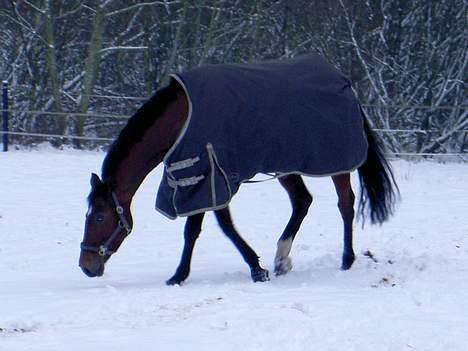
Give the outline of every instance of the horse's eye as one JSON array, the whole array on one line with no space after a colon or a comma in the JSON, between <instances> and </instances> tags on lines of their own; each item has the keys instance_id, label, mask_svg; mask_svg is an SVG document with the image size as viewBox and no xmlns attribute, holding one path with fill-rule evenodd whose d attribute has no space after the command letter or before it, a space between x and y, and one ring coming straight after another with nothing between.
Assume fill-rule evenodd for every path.
<instances>
[{"instance_id":1,"label":"horse's eye","mask_svg":"<svg viewBox=\"0 0 468 351\"><path fill-rule=\"evenodd\" d=\"M104 216L101 214L97 214L95 217L95 221L99 224L103 223L104 221Z\"/></svg>"}]
</instances>

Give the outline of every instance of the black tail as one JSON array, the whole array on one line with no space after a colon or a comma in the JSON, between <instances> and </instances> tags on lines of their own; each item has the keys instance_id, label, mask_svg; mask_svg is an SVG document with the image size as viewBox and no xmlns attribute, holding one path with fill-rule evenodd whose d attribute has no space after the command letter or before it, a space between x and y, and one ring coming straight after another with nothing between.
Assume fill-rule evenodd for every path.
<instances>
[{"instance_id":1,"label":"black tail","mask_svg":"<svg viewBox=\"0 0 468 351\"><path fill-rule=\"evenodd\" d=\"M371 224L377 223L381 224L389 218L393 213L395 202L399 195L399 190L394 178L392 170L384 155L384 150L383 145L371 129L368 121L363 111L364 129L367 137L368 145L368 153L366 161L358 170L361 188L359 206L359 213L362 218L363 222L367 214L370 215Z\"/></svg>"}]
</instances>

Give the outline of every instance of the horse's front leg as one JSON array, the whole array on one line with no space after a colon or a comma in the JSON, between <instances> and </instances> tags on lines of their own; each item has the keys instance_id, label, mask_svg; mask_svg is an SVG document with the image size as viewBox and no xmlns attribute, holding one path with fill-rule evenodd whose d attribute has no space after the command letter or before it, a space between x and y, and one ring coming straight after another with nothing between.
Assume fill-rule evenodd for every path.
<instances>
[{"instance_id":1,"label":"horse's front leg","mask_svg":"<svg viewBox=\"0 0 468 351\"><path fill-rule=\"evenodd\" d=\"M252 280L255 282L263 282L269 280L269 274L268 270L262 268L259 263L259 258L255 251L250 247L240 235L234 226L230 213L229 208L227 207L220 210L215 211L215 215L218 222L221 228L225 234L232 242L238 250L242 256L244 260L250 267Z\"/></svg>"},{"instance_id":2,"label":"horse's front leg","mask_svg":"<svg viewBox=\"0 0 468 351\"><path fill-rule=\"evenodd\" d=\"M179 265L174 275L168 280L166 282L167 285L173 285L180 284L189 276L190 272L190 267L193 250L197 239L201 231L201 228L204 216L204 212L196 215L190 216L187 219L184 230L184 246L183 251Z\"/></svg>"}]
</instances>

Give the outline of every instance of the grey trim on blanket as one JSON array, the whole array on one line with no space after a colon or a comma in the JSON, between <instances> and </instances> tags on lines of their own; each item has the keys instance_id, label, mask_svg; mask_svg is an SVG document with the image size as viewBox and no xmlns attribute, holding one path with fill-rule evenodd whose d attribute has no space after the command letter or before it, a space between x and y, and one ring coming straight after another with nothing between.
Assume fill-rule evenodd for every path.
<instances>
[{"instance_id":1,"label":"grey trim on blanket","mask_svg":"<svg viewBox=\"0 0 468 351\"><path fill-rule=\"evenodd\" d=\"M191 117L192 117L193 107L190 94L189 93L185 85L179 76L175 74L171 74L170 77L171 78L177 81L179 85L183 88L188 104L188 114L187 119L178 137L175 142L166 154L163 159L163 163L166 165L169 158L180 143L185 134L190 123Z\"/></svg>"},{"instance_id":2,"label":"grey trim on blanket","mask_svg":"<svg viewBox=\"0 0 468 351\"><path fill-rule=\"evenodd\" d=\"M157 196L156 209L170 219L225 208L241 185L257 174L273 172L278 177L294 174L315 177L330 176L352 172L363 164L367 157L367 141L364 132L359 104L348 80L317 55L308 55L285 61L271 61L263 64L209 65L171 76L183 89L188 102L188 117L176 141L164 157L165 168Z\"/></svg>"},{"instance_id":3,"label":"grey trim on blanket","mask_svg":"<svg viewBox=\"0 0 468 351\"><path fill-rule=\"evenodd\" d=\"M222 209L228 206L233 196L231 188L228 181L228 178L224 170L219 166L213 146L209 142L206 147L209 156L211 169L210 176L212 202L211 206L204 208L197 209L193 211L177 215L181 217L189 216L209 211L213 211ZM228 200L224 203L217 205L216 200L216 188L214 184L215 179L214 168L218 167L226 181L227 187L228 185L229 195ZM198 177L190 177L198 179L191 184L179 183L191 178L181 179L172 183L171 182L170 178L168 178L169 185L174 184L174 200L176 196L177 185L183 186L195 185L199 181L206 178L202 175ZM177 218L177 216L173 216L156 206L156 210L168 218L173 220ZM175 200L172 201L174 201L173 204L175 204Z\"/></svg>"},{"instance_id":4,"label":"grey trim on blanket","mask_svg":"<svg viewBox=\"0 0 468 351\"><path fill-rule=\"evenodd\" d=\"M340 174L344 174L351 173L358 169L365 162L367 158L367 153L362 161L359 165L349 170L328 174L324 174L316 175L299 172L279 173L272 178L267 179L260 181L262 182L269 181L286 176L294 174L304 176L317 178L324 177L332 177ZM210 211L214 211L222 209L228 206L232 199L233 195L231 195L228 201L223 204L217 206L213 206L202 208L189 212L182 214L178 214L178 216L183 217L194 215L205 212ZM158 207L155 207L155 209L166 217L172 220L176 220L177 216L173 216L164 211ZM248 182L248 179L241 182L241 184Z\"/></svg>"}]
</instances>

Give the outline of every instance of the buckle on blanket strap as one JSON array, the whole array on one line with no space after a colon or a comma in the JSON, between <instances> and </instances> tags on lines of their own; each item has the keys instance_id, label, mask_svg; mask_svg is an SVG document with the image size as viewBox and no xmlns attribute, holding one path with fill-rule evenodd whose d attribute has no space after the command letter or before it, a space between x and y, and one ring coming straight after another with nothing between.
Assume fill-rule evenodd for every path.
<instances>
[{"instance_id":1,"label":"buckle on blanket strap","mask_svg":"<svg viewBox=\"0 0 468 351\"><path fill-rule=\"evenodd\" d=\"M200 157L196 157L187 159L172 163L170 165L166 170L168 182L168 185L173 188L177 188L178 186L183 187L191 186L196 184L206 177L202 175L185 178L177 179L177 180L170 176L172 172L185 169L193 166L200 161Z\"/></svg>"},{"instance_id":2,"label":"buckle on blanket strap","mask_svg":"<svg viewBox=\"0 0 468 351\"><path fill-rule=\"evenodd\" d=\"M196 184L205 178L204 174L199 176L195 176L187 178L183 178L176 180L172 179L168 176L168 185L173 188L179 187L177 186L184 187L191 186Z\"/></svg>"},{"instance_id":3,"label":"buckle on blanket strap","mask_svg":"<svg viewBox=\"0 0 468 351\"><path fill-rule=\"evenodd\" d=\"M167 168L167 172L171 172L170 173L174 171L180 170L194 166L196 163L200 161L200 157L197 156L197 157L187 159L172 163L171 163L170 167Z\"/></svg>"}]
</instances>

